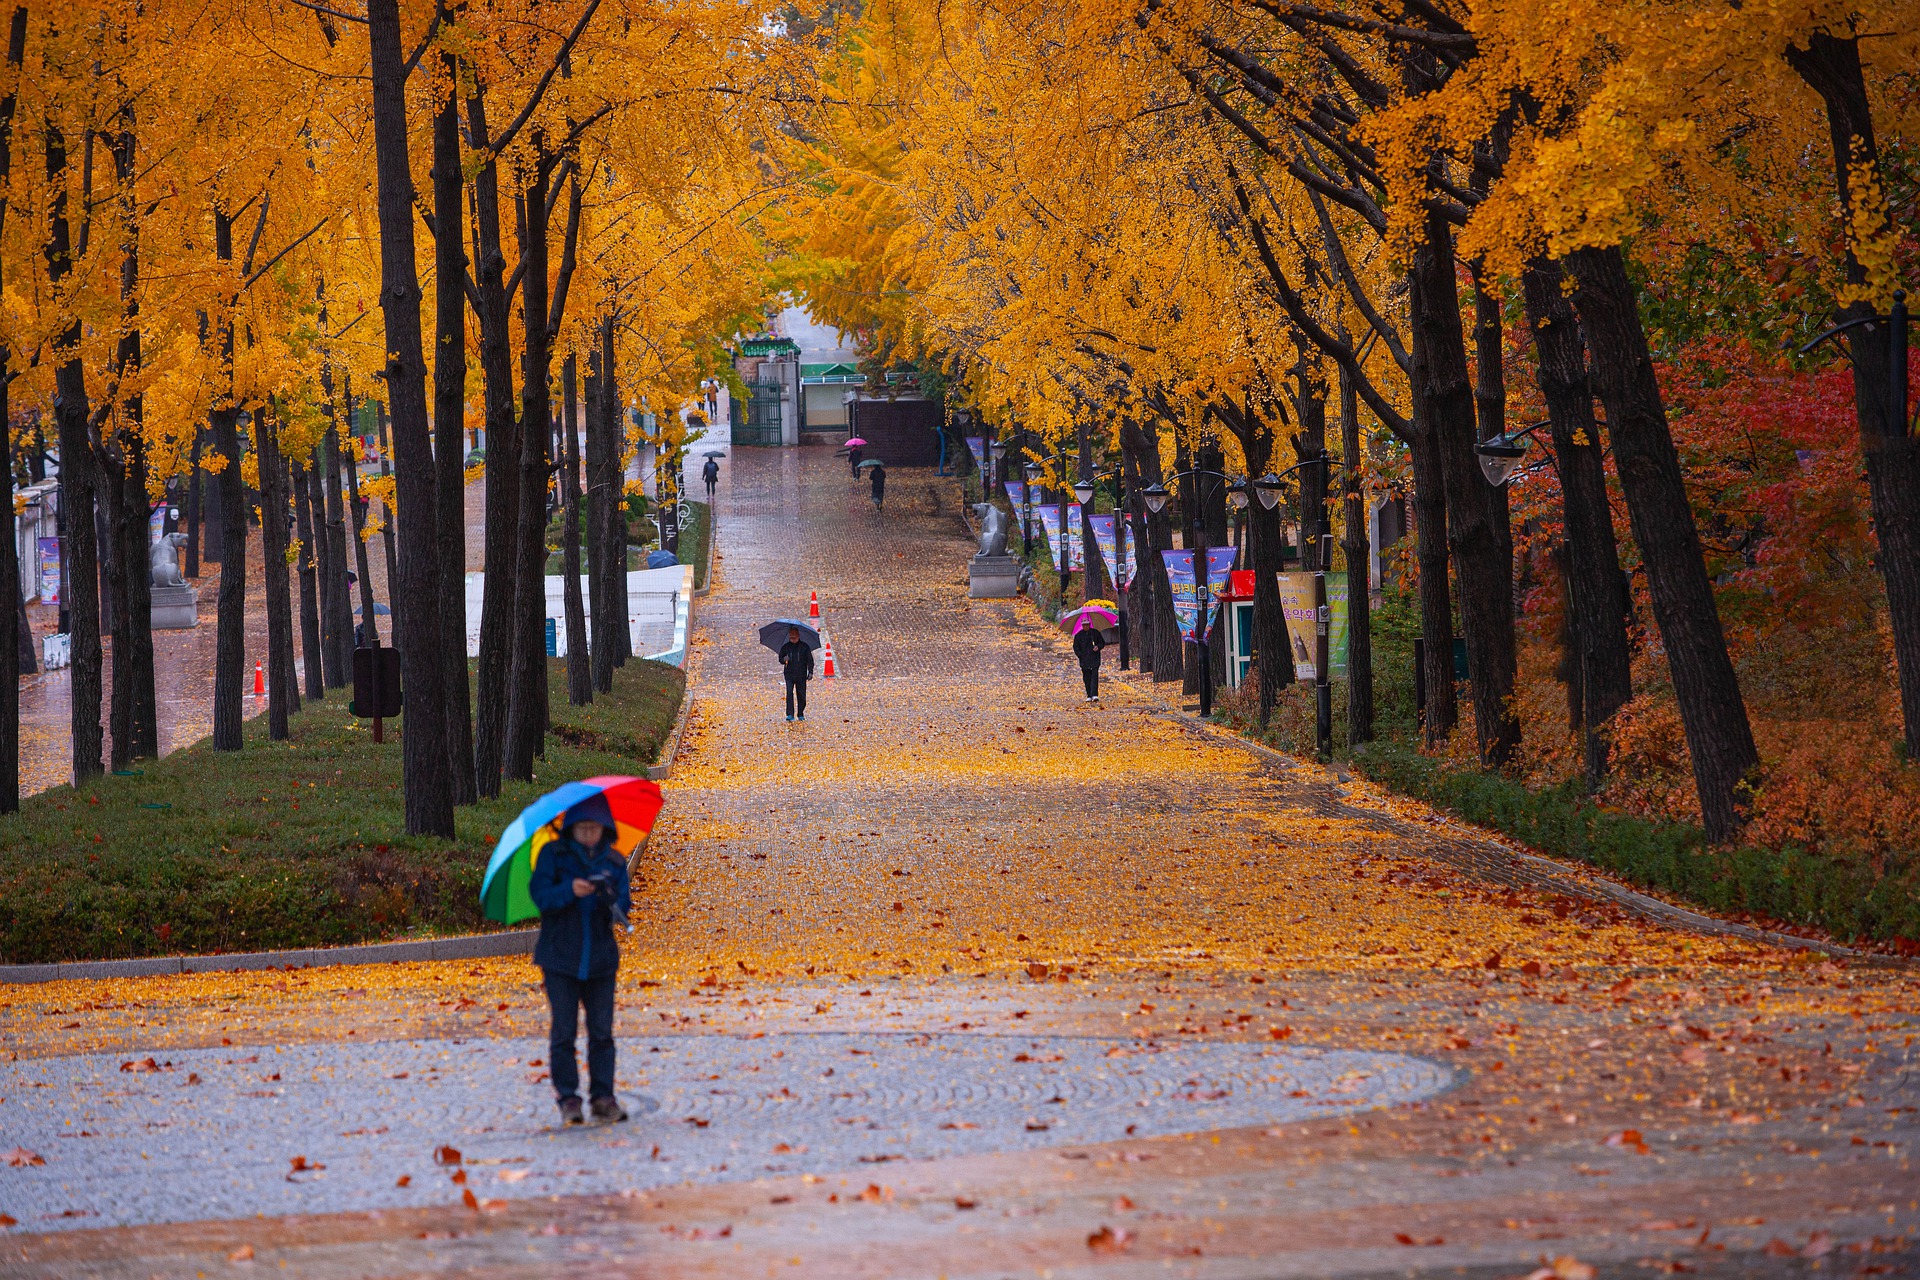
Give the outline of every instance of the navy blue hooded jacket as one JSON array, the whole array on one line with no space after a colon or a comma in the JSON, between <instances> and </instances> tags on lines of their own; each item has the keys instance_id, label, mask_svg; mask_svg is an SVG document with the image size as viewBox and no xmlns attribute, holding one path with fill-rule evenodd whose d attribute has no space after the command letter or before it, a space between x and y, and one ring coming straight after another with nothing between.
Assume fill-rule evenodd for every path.
<instances>
[{"instance_id":1,"label":"navy blue hooded jacket","mask_svg":"<svg viewBox=\"0 0 1920 1280\"><path fill-rule=\"evenodd\" d=\"M577 898L572 889L573 881L605 873L614 899L624 911L631 911L630 885L625 861L613 846L614 823L603 799L595 797L567 811L565 834L541 849L529 883L530 898L541 911L541 927L532 959L541 968L564 972L582 981L616 972L620 956L614 938L612 913L599 893ZM571 838L572 824L585 820L600 821L607 833L598 846L587 848Z\"/></svg>"}]
</instances>

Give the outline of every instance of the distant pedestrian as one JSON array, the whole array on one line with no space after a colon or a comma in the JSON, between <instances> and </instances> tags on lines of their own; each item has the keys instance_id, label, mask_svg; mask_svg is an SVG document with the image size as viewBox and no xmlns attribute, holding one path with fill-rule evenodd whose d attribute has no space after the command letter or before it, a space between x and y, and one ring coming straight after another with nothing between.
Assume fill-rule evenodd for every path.
<instances>
[{"instance_id":1,"label":"distant pedestrian","mask_svg":"<svg viewBox=\"0 0 1920 1280\"><path fill-rule=\"evenodd\" d=\"M708 458L703 468L702 473L710 505L714 498L719 472L716 458Z\"/></svg>"},{"instance_id":2,"label":"distant pedestrian","mask_svg":"<svg viewBox=\"0 0 1920 1280\"><path fill-rule=\"evenodd\" d=\"M883 504L886 482L886 475L884 466L876 465L871 468L870 480L872 501L877 511L881 509Z\"/></svg>"},{"instance_id":3,"label":"distant pedestrian","mask_svg":"<svg viewBox=\"0 0 1920 1280\"><path fill-rule=\"evenodd\" d=\"M859 466L863 456L863 452L861 446L852 446L848 453L850 468L850 475L857 480L859 472Z\"/></svg>"},{"instance_id":4,"label":"distant pedestrian","mask_svg":"<svg viewBox=\"0 0 1920 1280\"><path fill-rule=\"evenodd\" d=\"M789 627L787 642L778 650L778 658L783 669L786 691L786 715L789 722L796 720L796 703L799 721L805 721L807 697L807 684L813 673L814 662L812 649L801 637L798 627Z\"/></svg>"},{"instance_id":5,"label":"distant pedestrian","mask_svg":"<svg viewBox=\"0 0 1920 1280\"><path fill-rule=\"evenodd\" d=\"M607 800L595 794L566 811L561 836L541 847L527 888L542 916L533 959L542 970L552 1016L549 1051L549 1072L564 1124L584 1124L575 1047L578 1013L585 1006L590 1107L596 1120L622 1122L628 1117L615 1096L614 1006L619 953L611 928L632 910L627 867L611 841L616 828Z\"/></svg>"},{"instance_id":6,"label":"distant pedestrian","mask_svg":"<svg viewBox=\"0 0 1920 1280\"><path fill-rule=\"evenodd\" d=\"M1073 635L1072 645L1080 666L1086 693L1086 701L1098 701L1098 687L1101 652L1105 645L1105 641L1097 627L1089 625L1083 627Z\"/></svg>"}]
</instances>

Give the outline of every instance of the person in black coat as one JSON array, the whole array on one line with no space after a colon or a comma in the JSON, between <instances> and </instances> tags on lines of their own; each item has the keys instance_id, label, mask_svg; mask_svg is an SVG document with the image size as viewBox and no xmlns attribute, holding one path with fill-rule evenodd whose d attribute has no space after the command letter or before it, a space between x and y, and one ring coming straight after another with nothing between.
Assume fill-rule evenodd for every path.
<instances>
[{"instance_id":1,"label":"person in black coat","mask_svg":"<svg viewBox=\"0 0 1920 1280\"><path fill-rule=\"evenodd\" d=\"M872 499L877 511L881 509L884 497L886 481L886 475L884 466L877 465L871 468L870 478Z\"/></svg>"},{"instance_id":2,"label":"person in black coat","mask_svg":"<svg viewBox=\"0 0 1920 1280\"><path fill-rule=\"evenodd\" d=\"M863 449L859 446L851 446L848 453L851 477L858 479L859 465L863 456Z\"/></svg>"},{"instance_id":3,"label":"person in black coat","mask_svg":"<svg viewBox=\"0 0 1920 1280\"><path fill-rule=\"evenodd\" d=\"M1105 642L1096 626L1085 625L1073 635L1072 645L1082 672L1087 701L1098 700L1098 685L1101 654Z\"/></svg>"},{"instance_id":4,"label":"person in black coat","mask_svg":"<svg viewBox=\"0 0 1920 1280\"><path fill-rule=\"evenodd\" d=\"M702 470L707 495L711 504L713 500L719 474L717 460L708 458Z\"/></svg>"},{"instance_id":5,"label":"person in black coat","mask_svg":"<svg viewBox=\"0 0 1920 1280\"><path fill-rule=\"evenodd\" d=\"M807 694L807 683L812 676L814 663L812 649L801 637L798 627L789 627L787 641L778 651L778 658L783 670L786 690L786 715L789 722L794 721L797 702L799 720L805 721Z\"/></svg>"},{"instance_id":6,"label":"person in black coat","mask_svg":"<svg viewBox=\"0 0 1920 1280\"><path fill-rule=\"evenodd\" d=\"M621 1122L628 1118L614 1094L615 1060L613 1021L619 953L613 934L613 923L624 922L632 906L627 866L611 841L617 827L604 797L596 795L568 809L563 820L563 834L538 850L528 893L542 915L533 960L542 969L552 1017L548 1068L564 1124L583 1124L575 1041L580 1007L586 1010L590 1106L596 1120Z\"/></svg>"}]
</instances>

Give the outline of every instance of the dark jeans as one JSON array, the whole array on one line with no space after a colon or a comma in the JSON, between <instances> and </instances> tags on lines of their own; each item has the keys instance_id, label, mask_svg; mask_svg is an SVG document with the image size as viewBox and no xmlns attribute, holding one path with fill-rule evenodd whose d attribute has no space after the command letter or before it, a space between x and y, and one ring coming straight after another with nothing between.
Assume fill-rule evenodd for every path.
<instances>
[{"instance_id":1,"label":"dark jeans","mask_svg":"<svg viewBox=\"0 0 1920 1280\"><path fill-rule=\"evenodd\" d=\"M1087 696L1095 698L1098 694L1099 666L1083 666L1081 670Z\"/></svg>"},{"instance_id":2,"label":"dark jeans","mask_svg":"<svg viewBox=\"0 0 1920 1280\"><path fill-rule=\"evenodd\" d=\"M796 714L796 699L798 716L804 717L806 710L808 681L788 679L786 683L786 713L790 717Z\"/></svg>"},{"instance_id":3,"label":"dark jeans","mask_svg":"<svg viewBox=\"0 0 1920 1280\"><path fill-rule=\"evenodd\" d=\"M715 493L716 485L716 481L710 479L705 482L706 491L711 503Z\"/></svg>"},{"instance_id":4,"label":"dark jeans","mask_svg":"<svg viewBox=\"0 0 1920 1280\"><path fill-rule=\"evenodd\" d=\"M552 1018L549 1059L551 1079L558 1099L579 1098L579 1079L575 1046L578 1011L584 1003L586 1012L590 1098L613 1097L616 1053L613 1030L616 976L612 974L582 981L563 971L547 969L543 972Z\"/></svg>"}]
</instances>

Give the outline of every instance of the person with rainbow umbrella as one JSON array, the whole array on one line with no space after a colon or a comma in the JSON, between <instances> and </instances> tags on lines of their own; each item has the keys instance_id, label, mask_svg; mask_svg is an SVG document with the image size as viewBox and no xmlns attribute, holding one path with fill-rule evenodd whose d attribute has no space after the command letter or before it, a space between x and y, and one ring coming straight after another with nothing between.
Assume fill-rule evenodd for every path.
<instances>
[{"instance_id":1,"label":"person with rainbow umbrella","mask_svg":"<svg viewBox=\"0 0 1920 1280\"><path fill-rule=\"evenodd\" d=\"M627 925L631 902L628 862L650 832L663 802L659 787L647 779L608 776L568 783L530 806L507 828L490 862L480 895L489 918L509 923L539 915L540 928L532 959L542 971L551 1013L549 1072L564 1125L584 1124L575 1042L581 1008L586 1015L589 1109L596 1120L613 1123L628 1119L615 1094L616 1055L613 1026L619 954L612 926Z\"/></svg>"}]
</instances>

